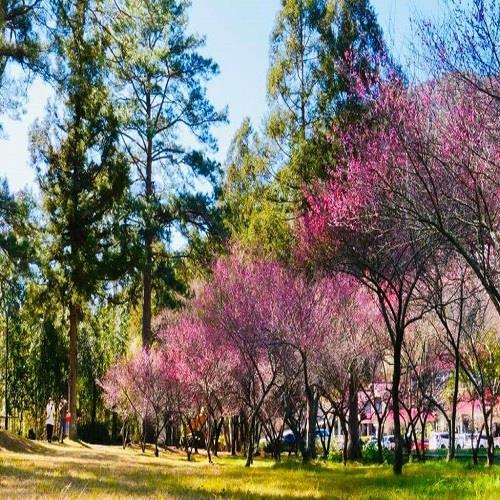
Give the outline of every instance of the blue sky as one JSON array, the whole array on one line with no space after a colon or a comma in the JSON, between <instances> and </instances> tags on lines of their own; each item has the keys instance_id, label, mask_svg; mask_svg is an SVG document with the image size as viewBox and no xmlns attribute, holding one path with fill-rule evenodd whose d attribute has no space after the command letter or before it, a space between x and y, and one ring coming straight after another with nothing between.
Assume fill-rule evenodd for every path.
<instances>
[{"instance_id":1,"label":"blue sky","mask_svg":"<svg viewBox=\"0 0 500 500\"><path fill-rule=\"evenodd\" d=\"M216 129L215 134L219 142L218 160L223 161L232 136L245 116L249 116L257 127L261 124L267 108L266 95L266 75L268 67L268 46L269 38L281 0L193 0L190 21L192 31L206 35L207 43L204 52L218 62L221 74L208 85L209 95L216 106L220 108L229 105L229 124ZM25 111L20 120L12 120L0 116L6 136L0 139L0 177L7 177L11 188L15 191L34 185L34 172L29 162L28 139L29 127L37 117L43 117L47 100L51 93L50 88L37 80L29 90ZM412 37L410 19L417 16L434 17L439 13L440 0L371 0L378 15L379 23L394 54L402 60L406 58Z\"/></svg>"}]
</instances>

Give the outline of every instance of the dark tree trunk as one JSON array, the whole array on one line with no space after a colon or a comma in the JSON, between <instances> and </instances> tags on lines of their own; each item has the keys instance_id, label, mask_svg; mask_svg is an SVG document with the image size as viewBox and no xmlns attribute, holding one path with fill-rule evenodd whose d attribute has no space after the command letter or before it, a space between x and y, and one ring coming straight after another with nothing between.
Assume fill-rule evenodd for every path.
<instances>
[{"instance_id":1,"label":"dark tree trunk","mask_svg":"<svg viewBox=\"0 0 500 500\"><path fill-rule=\"evenodd\" d=\"M214 423L210 420L213 420L211 418L207 418L206 425L205 424L206 429L205 434L205 445L207 453L207 458L209 463L213 463L212 460L212 451L213 439Z\"/></svg>"},{"instance_id":2,"label":"dark tree trunk","mask_svg":"<svg viewBox=\"0 0 500 500\"><path fill-rule=\"evenodd\" d=\"M428 415L426 414L424 418L421 422L421 447L420 445L422 457L422 461L426 461L425 437L425 431L427 420Z\"/></svg>"},{"instance_id":3,"label":"dark tree trunk","mask_svg":"<svg viewBox=\"0 0 500 500\"><path fill-rule=\"evenodd\" d=\"M359 444L359 431L358 408L358 389L357 378L355 374L351 373L349 377L349 394L348 435L347 460L354 461L361 459L361 452Z\"/></svg>"},{"instance_id":4,"label":"dark tree trunk","mask_svg":"<svg viewBox=\"0 0 500 500\"><path fill-rule=\"evenodd\" d=\"M216 422L216 424L215 433L213 441L213 452L214 456L218 457L219 446L219 442L222 429L224 421L222 416L217 424Z\"/></svg>"},{"instance_id":5,"label":"dark tree trunk","mask_svg":"<svg viewBox=\"0 0 500 500\"><path fill-rule=\"evenodd\" d=\"M117 433L118 421L116 412L112 412L112 421L111 436L111 440L113 444L115 444L117 440Z\"/></svg>"},{"instance_id":6,"label":"dark tree trunk","mask_svg":"<svg viewBox=\"0 0 500 500\"><path fill-rule=\"evenodd\" d=\"M377 459L379 464L383 464L384 460L382 442L383 430L383 426L381 420L382 419L379 419L377 431Z\"/></svg>"},{"instance_id":7,"label":"dark tree trunk","mask_svg":"<svg viewBox=\"0 0 500 500\"><path fill-rule=\"evenodd\" d=\"M94 379L92 382L92 398L91 405L92 403L91 410L91 425L95 424L96 420L97 408L97 401L98 397L97 390L97 385Z\"/></svg>"},{"instance_id":8,"label":"dark tree trunk","mask_svg":"<svg viewBox=\"0 0 500 500\"><path fill-rule=\"evenodd\" d=\"M486 436L487 442L487 466L493 466L494 462L494 442L493 437L491 431L490 422L489 420L491 413L489 415L486 410L483 402L483 410L484 428Z\"/></svg>"},{"instance_id":9,"label":"dark tree trunk","mask_svg":"<svg viewBox=\"0 0 500 500\"><path fill-rule=\"evenodd\" d=\"M453 391L452 404L451 419L449 433L449 443L447 456L447 460L451 461L455 458L456 440L456 421L457 405L459 389L460 356L459 352L455 352L455 369L454 378L455 376Z\"/></svg>"},{"instance_id":10,"label":"dark tree trunk","mask_svg":"<svg viewBox=\"0 0 500 500\"><path fill-rule=\"evenodd\" d=\"M399 403L399 390L401 374L401 352L403 335L402 332L396 332L396 337L394 347L394 361L391 392L392 392L393 413L394 425L394 436L395 442L394 457L393 472L398 475L402 474L403 464L403 446L401 434L400 414Z\"/></svg>"},{"instance_id":11,"label":"dark tree trunk","mask_svg":"<svg viewBox=\"0 0 500 500\"><path fill-rule=\"evenodd\" d=\"M421 458L421 453L417 437L416 428L416 423L415 421L411 421L411 440L415 445L415 453L418 460L422 459ZM411 457L411 443L410 446L408 450L408 453Z\"/></svg>"},{"instance_id":12,"label":"dark tree trunk","mask_svg":"<svg viewBox=\"0 0 500 500\"><path fill-rule=\"evenodd\" d=\"M78 307L71 299L69 306L69 318L70 322L69 341L69 363L70 367L69 380L69 398L70 420L70 426L69 437L73 440L77 440L77 404L76 400L77 394L77 343L78 321Z\"/></svg>"},{"instance_id":13,"label":"dark tree trunk","mask_svg":"<svg viewBox=\"0 0 500 500\"><path fill-rule=\"evenodd\" d=\"M255 415L252 415L250 419L247 438L247 448L246 453L247 457L245 466L248 467L253 463L254 441L255 427Z\"/></svg>"},{"instance_id":14,"label":"dark tree trunk","mask_svg":"<svg viewBox=\"0 0 500 500\"><path fill-rule=\"evenodd\" d=\"M153 199L152 161L153 153L153 142L151 138L147 138L147 144L145 186L145 195L148 213L145 215L144 242L145 261L143 272L143 300L142 323L142 343L143 347L149 347L151 342L152 290L152 269L153 265L152 246L153 240L151 215L149 212L151 208L150 205ZM146 103L148 116L150 116L151 112L150 96L148 94Z\"/></svg>"},{"instance_id":15,"label":"dark tree trunk","mask_svg":"<svg viewBox=\"0 0 500 500\"><path fill-rule=\"evenodd\" d=\"M345 466L347 463L348 443L348 428L344 419L341 419L341 424L343 435L343 446L342 455L343 465Z\"/></svg>"},{"instance_id":16,"label":"dark tree trunk","mask_svg":"<svg viewBox=\"0 0 500 500\"><path fill-rule=\"evenodd\" d=\"M155 444L155 457L159 457L159 453L158 442L160 433L158 424L157 423L155 430L155 434L154 438Z\"/></svg>"},{"instance_id":17,"label":"dark tree trunk","mask_svg":"<svg viewBox=\"0 0 500 500\"><path fill-rule=\"evenodd\" d=\"M488 448L487 449L487 465L491 467L494 463L494 458L495 452L493 436L490 433L487 437Z\"/></svg>"},{"instance_id":18,"label":"dark tree trunk","mask_svg":"<svg viewBox=\"0 0 500 500\"><path fill-rule=\"evenodd\" d=\"M306 391L306 421L305 444L303 451L303 461L307 462L312 459L316 458L315 436L316 437L315 431L318 409L318 398L316 392L313 388L309 387Z\"/></svg>"},{"instance_id":19,"label":"dark tree trunk","mask_svg":"<svg viewBox=\"0 0 500 500\"><path fill-rule=\"evenodd\" d=\"M8 374L9 347L9 315L6 310L5 319L6 324L5 335L5 364L4 368L5 370L4 379L5 389L4 387L5 395L5 430L9 430L9 414L10 410L9 399L9 390L8 383L9 379Z\"/></svg>"},{"instance_id":20,"label":"dark tree trunk","mask_svg":"<svg viewBox=\"0 0 500 500\"><path fill-rule=\"evenodd\" d=\"M146 422L144 419L141 423L141 437L140 435L141 449L144 454L145 453L146 447Z\"/></svg>"},{"instance_id":21,"label":"dark tree trunk","mask_svg":"<svg viewBox=\"0 0 500 500\"><path fill-rule=\"evenodd\" d=\"M128 438L128 432L129 426L126 420L123 422L122 431L122 445L123 449L126 449Z\"/></svg>"},{"instance_id":22,"label":"dark tree trunk","mask_svg":"<svg viewBox=\"0 0 500 500\"><path fill-rule=\"evenodd\" d=\"M232 416L231 419L231 456L235 456L237 451L238 429L238 416Z\"/></svg>"}]
</instances>

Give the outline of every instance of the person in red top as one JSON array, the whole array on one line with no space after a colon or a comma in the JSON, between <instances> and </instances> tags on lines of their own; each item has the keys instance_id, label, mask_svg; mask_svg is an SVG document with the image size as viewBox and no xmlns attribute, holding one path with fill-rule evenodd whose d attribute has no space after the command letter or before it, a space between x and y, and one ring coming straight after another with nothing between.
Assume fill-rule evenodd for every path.
<instances>
[{"instance_id":1,"label":"person in red top","mask_svg":"<svg viewBox=\"0 0 500 500\"><path fill-rule=\"evenodd\" d=\"M71 415L68 408L68 410L65 416L65 434L68 435L69 435L69 431L70 425Z\"/></svg>"}]
</instances>

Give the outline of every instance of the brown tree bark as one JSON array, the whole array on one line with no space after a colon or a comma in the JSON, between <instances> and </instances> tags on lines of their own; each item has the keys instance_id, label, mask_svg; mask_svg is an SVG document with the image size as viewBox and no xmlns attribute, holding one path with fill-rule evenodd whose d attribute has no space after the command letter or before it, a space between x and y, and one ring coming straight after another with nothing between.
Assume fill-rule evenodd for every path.
<instances>
[{"instance_id":1,"label":"brown tree bark","mask_svg":"<svg viewBox=\"0 0 500 500\"><path fill-rule=\"evenodd\" d=\"M401 374L401 356L402 340L403 336L400 332L396 332L396 337L394 347L394 361L392 383L392 398L393 408L394 430L395 447L394 452L394 457L393 472L398 475L402 474L403 464L403 446L401 434L399 399L399 390Z\"/></svg>"},{"instance_id":2,"label":"brown tree bark","mask_svg":"<svg viewBox=\"0 0 500 500\"><path fill-rule=\"evenodd\" d=\"M70 332L69 333L69 363L70 367L69 382L69 405L71 418L69 435L70 439L74 440L78 439L77 426L77 403L76 399L77 385L77 343L78 321L78 308L72 299L69 305Z\"/></svg>"},{"instance_id":3,"label":"brown tree bark","mask_svg":"<svg viewBox=\"0 0 500 500\"><path fill-rule=\"evenodd\" d=\"M152 274L153 258L152 251L153 237L149 209L153 198L153 181L152 176L153 154L153 140L149 136L147 140L145 182L145 195L147 210L144 221L145 225L144 232L144 245L145 259L143 271L143 299L142 322L142 343L143 347L149 347L151 344L151 327L152 307L151 303L152 291ZM146 97L147 116L151 120L151 101L149 93Z\"/></svg>"},{"instance_id":4,"label":"brown tree bark","mask_svg":"<svg viewBox=\"0 0 500 500\"><path fill-rule=\"evenodd\" d=\"M361 452L359 444L359 431L358 408L358 386L356 378L356 374L351 372L349 379L349 403L348 426L348 435L347 458L350 461L355 461L361 459Z\"/></svg>"}]
</instances>

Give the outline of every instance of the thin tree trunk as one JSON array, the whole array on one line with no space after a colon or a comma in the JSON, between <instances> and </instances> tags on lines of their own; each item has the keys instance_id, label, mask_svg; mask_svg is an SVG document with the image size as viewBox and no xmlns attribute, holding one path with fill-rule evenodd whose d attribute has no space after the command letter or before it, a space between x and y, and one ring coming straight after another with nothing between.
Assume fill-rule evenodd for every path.
<instances>
[{"instance_id":1,"label":"thin tree trunk","mask_svg":"<svg viewBox=\"0 0 500 500\"><path fill-rule=\"evenodd\" d=\"M157 424L155 431L155 457L159 457L159 453L158 442L160 433Z\"/></svg>"},{"instance_id":2,"label":"thin tree trunk","mask_svg":"<svg viewBox=\"0 0 500 500\"><path fill-rule=\"evenodd\" d=\"M483 410L484 428L486 436L487 442L487 465L491 467L494 463L494 442L490 427L489 416L486 411L483 403Z\"/></svg>"},{"instance_id":3,"label":"thin tree trunk","mask_svg":"<svg viewBox=\"0 0 500 500\"><path fill-rule=\"evenodd\" d=\"M218 423L215 424L215 433L213 441L213 454L216 458L218 456L219 446L220 437L222 430L224 422L224 421L223 417L221 417Z\"/></svg>"},{"instance_id":4,"label":"thin tree trunk","mask_svg":"<svg viewBox=\"0 0 500 500\"><path fill-rule=\"evenodd\" d=\"M417 437L416 426L416 420L414 423L411 419L411 415L410 417L411 435L411 441L413 441L415 445L415 452L416 456L419 461L421 460L421 452L418 441ZM411 457L411 444L408 450L408 453Z\"/></svg>"},{"instance_id":5,"label":"thin tree trunk","mask_svg":"<svg viewBox=\"0 0 500 500\"><path fill-rule=\"evenodd\" d=\"M343 448L342 453L343 465L345 466L347 463L348 443L348 428L347 426L344 418L341 419L341 424L343 435Z\"/></svg>"},{"instance_id":6,"label":"thin tree trunk","mask_svg":"<svg viewBox=\"0 0 500 500\"><path fill-rule=\"evenodd\" d=\"M91 424L94 425L96 421L97 405L97 396L98 398L97 391L97 385L94 379L92 382L92 396L91 417Z\"/></svg>"},{"instance_id":7,"label":"thin tree trunk","mask_svg":"<svg viewBox=\"0 0 500 500\"><path fill-rule=\"evenodd\" d=\"M9 315L6 309L5 318L6 325L5 336L5 381L4 379L5 385L5 430L9 430L9 414L10 410L9 406L9 398L8 375L8 371L9 349Z\"/></svg>"},{"instance_id":8,"label":"thin tree trunk","mask_svg":"<svg viewBox=\"0 0 500 500\"><path fill-rule=\"evenodd\" d=\"M448 452L447 457L447 461L451 461L455 458L456 440L456 421L457 405L459 389L460 356L459 352L455 352L455 370L454 377L455 377L453 390L452 405L450 428Z\"/></svg>"},{"instance_id":9,"label":"thin tree trunk","mask_svg":"<svg viewBox=\"0 0 500 500\"><path fill-rule=\"evenodd\" d=\"M235 457L237 449L238 431L238 416L233 416L232 415L230 424L231 434L231 455Z\"/></svg>"},{"instance_id":10,"label":"thin tree trunk","mask_svg":"<svg viewBox=\"0 0 500 500\"><path fill-rule=\"evenodd\" d=\"M396 332L396 337L394 347L394 361L391 392L392 393L394 428L394 436L395 442L394 457L393 472L397 475L402 474L403 464L403 448L401 436L400 411L399 408L399 390L401 374L401 356L402 340L403 336L400 332Z\"/></svg>"},{"instance_id":11,"label":"thin tree trunk","mask_svg":"<svg viewBox=\"0 0 500 500\"><path fill-rule=\"evenodd\" d=\"M208 462L212 464L212 452L211 452L213 441L214 422L211 421L212 419L208 417L205 424L206 428L205 435L205 445L207 453Z\"/></svg>"},{"instance_id":12,"label":"thin tree trunk","mask_svg":"<svg viewBox=\"0 0 500 500\"><path fill-rule=\"evenodd\" d=\"M141 435L140 439L141 443L141 449L143 453L145 453L146 447L146 420L144 419L141 423Z\"/></svg>"},{"instance_id":13,"label":"thin tree trunk","mask_svg":"<svg viewBox=\"0 0 500 500\"><path fill-rule=\"evenodd\" d=\"M69 397L70 419L70 426L69 437L73 440L77 440L77 403L76 399L77 395L77 343L78 321L78 307L71 299L69 306L70 331L69 334L69 363L70 367L69 382Z\"/></svg>"},{"instance_id":14,"label":"thin tree trunk","mask_svg":"<svg viewBox=\"0 0 500 500\"><path fill-rule=\"evenodd\" d=\"M113 444L116 442L117 438L117 416L116 412L112 412L112 425L111 436L111 440Z\"/></svg>"},{"instance_id":15,"label":"thin tree trunk","mask_svg":"<svg viewBox=\"0 0 500 500\"><path fill-rule=\"evenodd\" d=\"M381 419L378 420L377 437L377 455L378 463L382 464L384 462L383 451L382 443L383 427Z\"/></svg>"},{"instance_id":16,"label":"thin tree trunk","mask_svg":"<svg viewBox=\"0 0 500 500\"><path fill-rule=\"evenodd\" d=\"M150 219L151 215L147 213L144 221L145 225L144 240L145 262L143 272L143 294L142 329L142 343L143 347L149 347L151 344L151 320L152 270L153 261L152 254L152 248L153 238L151 226L152 222ZM145 187L145 193L147 209L149 213L153 195L152 164L153 150L153 141L149 136L147 140L146 164ZM148 118L151 114L150 96L148 95L146 99Z\"/></svg>"},{"instance_id":17,"label":"thin tree trunk","mask_svg":"<svg viewBox=\"0 0 500 500\"><path fill-rule=\"evenodd\" d=\"M247 453L247 457L245 466L248 467L253 463L253 455L254 445L253 441L254 435L255 420L255 416L253 414L250 419L249 427L248 432Z\"/></svg>"}]
</instances>

